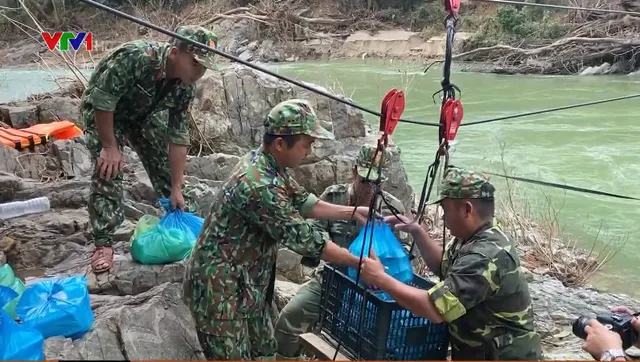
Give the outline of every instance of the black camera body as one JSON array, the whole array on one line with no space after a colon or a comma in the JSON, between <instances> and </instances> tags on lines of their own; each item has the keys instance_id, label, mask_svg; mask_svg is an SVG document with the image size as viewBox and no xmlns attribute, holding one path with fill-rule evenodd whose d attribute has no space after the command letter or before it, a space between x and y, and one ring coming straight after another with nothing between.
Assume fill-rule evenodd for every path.
<instances>
[{"instance_id":1,"label":"black camera body","mask_svg":"<svg viewBox=\"0 0 640 362\"><path fill-rule=\"evenodd\" d=\"M596 320L602 324L610 330L619 334L622 340L623 350L625 350L635 344L638 339L638 335L631 323L635 316L625 313L612 313L610 314L604 314L596 316ZM587 335L586 336L585 328L591 318L585 316L581 316L575 320L572 326L573 333L578 337L582 339L586 339Z\"/></svg>"}]
</instances>

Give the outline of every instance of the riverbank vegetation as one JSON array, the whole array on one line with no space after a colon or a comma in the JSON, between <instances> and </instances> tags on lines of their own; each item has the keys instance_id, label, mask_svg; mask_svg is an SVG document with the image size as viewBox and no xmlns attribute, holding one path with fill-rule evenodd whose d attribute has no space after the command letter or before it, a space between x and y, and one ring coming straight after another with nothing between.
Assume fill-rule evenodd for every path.
<instances>
[{"instance_id":1,"label":"riverbank vegetation","mask_svg":"<svg viewBox=\"0 0 640 362\"><path fill-rule=\"evenodd\" d=\"M444 11L442 1L394 0L280 0L276 1L256 0L99 0L101 2L165 28L172 29L181 24L197 24L209 27L223 35L226 42L236 41L238 49L266 48L264 41L269 41L273 50L261 49L252 52L269 54L258 58L263 61L277 61L344 57L339 43L355 31L375 31L399 29L421 32L425 40L443 33ZM469 1L462 4L458 31L472 34L456 47L455 61L484 62L494 72L508 73L575 74L589 67L598 67L605 63L611 65L593 73L628 73L636 70L640 43L640 18L583 11L551 10L538 7L478 3ZM3 40L9 44L28 38L39 41L39 31L91 31L94 35L94 56L124 41L149 36L164 39L166 36L82 3L59 0L2 0L9 5L0 9L0 29L6 36ZM548 0L547 4L578 6L635 11L638 7L634 0L615 2L576 0ZM423 57L412 52L411 57ZM39 56L46 51L38 50Z\"/></svg>"}]
</instances>

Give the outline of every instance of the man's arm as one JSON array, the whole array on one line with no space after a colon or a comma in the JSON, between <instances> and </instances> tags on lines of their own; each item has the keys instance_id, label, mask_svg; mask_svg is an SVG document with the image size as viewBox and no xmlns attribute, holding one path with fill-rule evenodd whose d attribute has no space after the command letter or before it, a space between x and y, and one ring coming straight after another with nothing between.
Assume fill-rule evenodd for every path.
<instances>
[{"instance_id":1,"label":"man's arm","mask_svg":"<svg viewBox=\"0 0 640 362\"><path fill-rule=\"evenodd\" d=\"M373 281L378 287L388 293L400 304L411 311L436 323L445 322L452 322L464 315L467 311L483 301L499 289L499 283L496 265L484 255L476 253L471 253L459 257L449 272L446 278L427 291L403 284L386 273L382 273L380 277Z\"/></svg>"},{"instance_id":2,"label":"man's arm","mask_svg":"<svg viewBox=\"0 0 640 362\"><path fill-rule=\"evenodd\" d=\"M338 246L330 240L327 233L315 229L302 215L314 206L319 200L315 195L310 194L302 206L300 211L292 204L284 188L271 186L260 188L260 192L255 199L257 199L256 205L247 205L257 213L257 222L271 237L298 254L312 258L320 258L329 262L357 268L359 264L359 259L347 250Z\"/></svg>"},{"instance_id":3,"label":"man's arm","mask_svg":"<svg viewBox=\"0 0 640 362\"><path fill-rule=\"evenodd\" d=\"M322 220L346 220L351 219L351 217L354 212L355 207L349 206L338 205L330 203L320 200L305 214L305 215L311 218Z\"/></svg>"},{"instance_id":4,"label":"man's arm","mask_svg":"<svg viewBox=\"0 0 640 362\"><path fill-rule=\"evenodd\" d=\"M401 305L415 314L426 318L435 323L440 323L444 321L442 316L430 298L428 291L416 288L405 284L385 273L377 284L378 287L389 294Z\"/></svg>"},{"instance_id":5,"label":"man's arm","mask_svg":"<svg viewBox=\"0 0 640 362\"><path fill-rule=\"evenodd\" d=\"M412 237L419 250L421 255L427 266L434 274L439 275L441 274L441 268L443 247L439 246L430 236L426 230L422 226L415 224L415 230L411 230Z\"/></svg>"},{"instance_id":6,"label":"man's arm","mask_svg":"<svg viewBox=\"0 0 640 362\"><path fill-rule=\"evenodd\" d=\"M95 78L93 85L94 87L88 98L94 109L96 125L102 148L117 147L117 145L114 133L113 114L119 101L122 96L130 91L136 83L136 75L140 74L140 70L147 55L142 50L135 48L123 47L115 53L109 56L112 58L107 60L109 66L104 68L100 75Z\"/></svg>"},{"instance_id":7,"label":"man's arm","mask_svg":"<svg viewBox=\"0 0 640 362\"><path fill-rule=\"evenodd\" d=\"M189 127L190 114L189 110L195 97L195 93L194 86L190 86L177 92L175 105L175 108L169 108L168 136L169 144L169 166L171 174L171 187L173 192L181 192L181 188L182 184L188 150L190 144Z\"/></svg>"},{"instance_id":8,"label":"man's arm","mask_svg":"<svg viewBox=\"0 0 640 362\"><path fill-rule=\"evenodd\" d=\"M94 114L96 126L98 133L99 138L102 148L117 148L117 143L114 132L113 111L102 111L95 109Z\"/></svg>"},{"instance_id":9,"label":"man's arm","mask_svg":"<svg viewBox=\"0 0 640 362\"><path fill-rule=\"evenodd\" d=\"M471 252L457 257L454 263L448 271L445 279L439 282L428 291L430 302L434 305L445 322L452 322L464 315L469 310L497 292L500 287L500 276L498 268L492 259L481 253Z\"/></svg>"}]
</instances>

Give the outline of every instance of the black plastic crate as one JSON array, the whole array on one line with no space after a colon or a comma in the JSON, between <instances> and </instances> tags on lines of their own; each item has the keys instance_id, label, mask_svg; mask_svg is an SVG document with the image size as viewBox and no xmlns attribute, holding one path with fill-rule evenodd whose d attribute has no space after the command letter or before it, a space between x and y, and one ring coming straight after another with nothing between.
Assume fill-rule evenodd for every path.
<instances>
[{"instance_id":1,"label":"black plastic crate","mask_svg":"<svg viewBox=\"0 0 640 362\"><path fill-rule=\"evenodd\" d=\"M358 357L364 360L446 360L448 351L449 333L446 323L435 324L425 318L415 315L392 300L388 300L382 295L363 288L349 278L345 267L335 267L325 263L323 275L320 318L321 330L329 335L337 343L342 340L341 346L354 358ZM429 289L433 283L415 274L412 285L421 289ZM366 293L366 307L363 315L362 310L363 293Z\"/></svg>"}]
</instances>

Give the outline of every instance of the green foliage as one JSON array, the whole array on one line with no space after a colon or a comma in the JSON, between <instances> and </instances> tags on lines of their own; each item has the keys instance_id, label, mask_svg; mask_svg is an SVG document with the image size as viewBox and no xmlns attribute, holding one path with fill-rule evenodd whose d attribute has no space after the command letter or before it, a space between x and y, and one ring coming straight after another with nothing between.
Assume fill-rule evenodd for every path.
<instances>
[{"instance_id":1,"label":"green foliage","mask_svg":"<svg viewBox=\"0 0 640 362\"><path fill-rule=\"evenodd\" d=\"M495 13L482 16L469 15L465 24L467 29L475 32L474 36L465 42L463 49L467 50L476 48L493 46L499 43L519 45L552 41L566 35L569 30L569 25L563 22L557 13L536 7L525 7L518 9L513 6L500 6Z\"/></svg>"}]
</instances>

